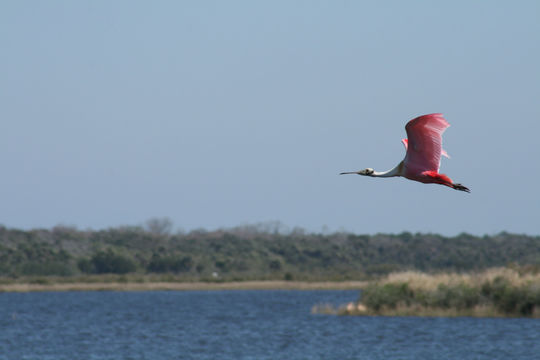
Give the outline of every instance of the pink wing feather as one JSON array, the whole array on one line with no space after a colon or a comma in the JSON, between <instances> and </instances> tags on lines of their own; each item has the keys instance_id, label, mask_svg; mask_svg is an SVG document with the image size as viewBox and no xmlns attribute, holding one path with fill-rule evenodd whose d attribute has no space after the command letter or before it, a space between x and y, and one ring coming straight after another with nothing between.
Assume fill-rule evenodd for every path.
<instances>
[{"instance_id":1,"label":"pink wing feather","mask_svg":"<svg viewBox=\"0 0 540 360\"><path fill-rule=\"evenodd\" d=\"M408 140L409 139L405 138L401 140L403 141L402 142L405 148L406 151L408 147ZM445 151L447 150L442 149L441 151L441 155L446 157L449 158L450 158L449 154Z\"/></svg>"},{"instance_id":2,"label":"pink wing feather","mask_svg":"<svg viewBox=\"0 0 540 360\"><path fill-rule=\"evenodd\" d=\"M409 121L405 127L408 138L402 141L407 149L404 164L407 172L411 172L419 174L425 171L438 171L440 166L440 161L441 155L448 156L442 148L442 134L450 125L444 118L442 114L436 113L421 116Z\"/></svg>"}]
</instances>

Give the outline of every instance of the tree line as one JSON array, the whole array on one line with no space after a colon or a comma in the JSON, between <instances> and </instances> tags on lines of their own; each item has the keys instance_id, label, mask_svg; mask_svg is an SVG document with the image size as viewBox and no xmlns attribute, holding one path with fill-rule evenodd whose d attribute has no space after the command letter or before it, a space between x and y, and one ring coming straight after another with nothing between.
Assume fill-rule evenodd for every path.
<instances>
[{"instance_id":1,"label":"tree line","mask_svg":"<svg viewBox=\"0 0 540 360\"><path fill-rule=\"evenodd\" d=\"M59 226L49 229L19 230L0 226L0 277L41 276L78 276L88 274L172 274L186 280L220 279L225 280L291 279L304 280L340 280L368 278L402 270L416 270L429 272L450 271L478 271L489 268L514 264L540 270L540 237L506 233L488 236L475 236L465 233L450 237L434 234L410 233L365 235L342 232L328 234L308 233L299 229L285 232L275 226L253 225L209 231L203 229L172 234L169 221L156 219L143 226L131 226L97 230L79 230L73 227Z\"/></svg>"}]
</instances>

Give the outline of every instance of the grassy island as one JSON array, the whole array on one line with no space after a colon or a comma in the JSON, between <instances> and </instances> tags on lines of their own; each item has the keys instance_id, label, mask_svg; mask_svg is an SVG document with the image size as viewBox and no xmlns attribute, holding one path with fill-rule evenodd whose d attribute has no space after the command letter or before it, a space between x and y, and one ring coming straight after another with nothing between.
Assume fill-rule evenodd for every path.
<instances>
[{"instance_id":1,"label":"grassy island","mask_svg":"<svg viewBox=\"0 0 540 360\"><path fill-rule=\"evenodd\" d=\"M377 281L370 282L363 288L360 299L357 303L350 303L337 309L329 305L318 305L313 308L314 313L331 313L343 315L376 315L399 316L445 316L508 317L540 317L540 273L527 273L518 269L502 268L494 268L480 273L468 274L460 274L456 273L431 275L424 273L410 271L391 274Z\"/></svg>"}]
</instances>

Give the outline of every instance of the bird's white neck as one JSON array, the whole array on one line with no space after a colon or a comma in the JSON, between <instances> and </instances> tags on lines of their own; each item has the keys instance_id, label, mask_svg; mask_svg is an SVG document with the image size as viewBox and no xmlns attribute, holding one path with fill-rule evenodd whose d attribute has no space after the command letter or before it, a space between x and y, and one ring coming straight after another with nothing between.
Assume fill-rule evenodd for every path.
<instances>
[{"instance_id":1,"label":"bird's white neck","mask_svg":"<svg viewBox=\"0 0 540 360\"><path fill-rule=\"evenodd\" d=\"M391 177L402 176L403 162L402 160L396 167L395 167L387 171L381 172L374 171L372 175L370 176L377 177Z\"/></svg>"}]
</instances>

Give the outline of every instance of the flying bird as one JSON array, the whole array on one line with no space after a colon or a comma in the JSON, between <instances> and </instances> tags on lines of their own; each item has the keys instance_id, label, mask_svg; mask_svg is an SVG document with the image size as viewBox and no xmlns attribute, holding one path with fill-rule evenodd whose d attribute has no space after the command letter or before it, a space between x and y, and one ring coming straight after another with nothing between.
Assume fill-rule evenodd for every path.
<instances>
[{"instance_id":1,"label":"flying bird","mask_svg":"<svg viewBox=\"0 0 540 360\"><path fill-rule=\"evenodd\" d=\"M401 176L411 180L427 183L441 184L460 191L471 192L468 188L461 184L453 182L447 175L439 173L441 155L449 157L445 150L442 149L442 133L450 126L441 113L435 113L417 117L407 123L405 127L408 138L402 140L406 150L405 158L397 166L390 170L383 172L379 172L375 171L371 168L353 172L343 172L339 175L348 174L355 174L374 177L396 177Z\"/></svg>"}]
</instances>

